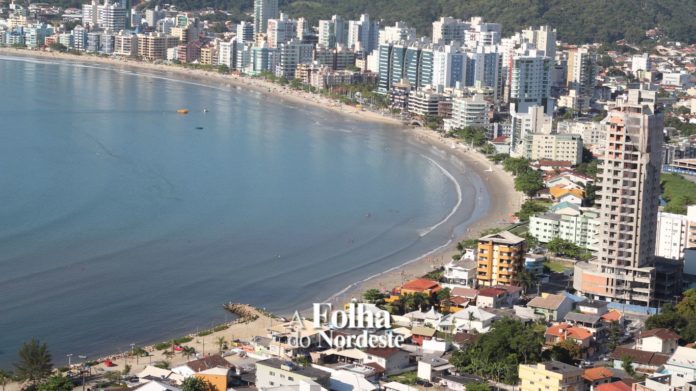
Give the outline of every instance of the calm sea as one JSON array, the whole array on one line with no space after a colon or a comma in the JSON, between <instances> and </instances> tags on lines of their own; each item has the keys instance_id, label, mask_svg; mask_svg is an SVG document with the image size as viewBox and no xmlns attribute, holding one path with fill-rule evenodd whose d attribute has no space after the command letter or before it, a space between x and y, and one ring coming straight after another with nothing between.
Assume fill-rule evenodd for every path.
<instances>
[{"instance_id":1,"label":"calm sea","mask_svg":"<svg viewBox=\"0 0 696 391\"><path fill-rule=\"evenodd\" d=\"M326 110L306 107L254 92L173 79L165 74L149 74L100 66L0 57L0 367L9 367L20 344L34 336L48 342L57 365L64 365L66 353L95 355L128 349L130 343L140 344L162 340L225 320L224 301L246 302L284 313L302 309L343 289L347 285L410 260L443 245L465 229L465 222L488 207L481 181L445 151L421 145L403 131L386 125L358 122ZM188 116L174 113L178 108L189 108Z\"/></svg>"}]
</instances>

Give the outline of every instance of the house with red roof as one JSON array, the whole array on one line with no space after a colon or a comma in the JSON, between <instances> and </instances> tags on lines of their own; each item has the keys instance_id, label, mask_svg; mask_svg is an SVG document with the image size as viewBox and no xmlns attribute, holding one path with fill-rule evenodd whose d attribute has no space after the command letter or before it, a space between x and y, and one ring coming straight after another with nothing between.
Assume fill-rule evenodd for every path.
<instances>
[{"instance_id":1,"label":"house with red roof","mask_svg":"<svg viewBox=\"0 0 696 391\"><path fill-rule=\"evenodd\" d=\"M421 293L425 294L429 296L434 294L438 292L441 288L438 282L430 279L419 278L407 282L401 287L400 292L402 295L407 294Z\"/></svg>"},{"instance_id":2,"label":"house with red roof","mask_svg":"<svg viewBox=\"0 0 696 391\"><path fill-rule=\"evenodd\" d=\"M567 323L560 323L555 325L548 327L545 333L545 340L547 345L554 345L567 340L574 342L583 348L590 348L593 339L591 331L581 327L571 325Z\"/></svg>"},{"instance_id":3,"label":"house with red roof","mask_svg":"<svg viewBox=\"0 0 696 391\"><path fill-rule=\"evenodd\" d=\"M480 289L476 298L476 306L480 308L493 308L510 307L519 301L521 294L521 288L513 286L497 285L492 287L485 287Z\"/></svg>"},{"instance_id":4,"label":"house with red roof","mask_svg":"<svg viewBox=\"0 0 696 391\"><path fill-rule=\"evenodd\" d=\"M582 377L585 383L587 390L593 390L599 385L613 382L615 378L614 372L609 368L599 366L601 367L597 367L589 368L585 369Z\"/></svg>"},{"instance_id":5,"label":"house with red roof","mask_svg":"<svg viewBox=\"0 0 696 391\"><path fill-rule=\"evenodd\" d=\"M602 384L596 387L594 391L631 391L632 389L633 388L622 381L617 381L610 383Z\"/></svg>"}]
</instances>

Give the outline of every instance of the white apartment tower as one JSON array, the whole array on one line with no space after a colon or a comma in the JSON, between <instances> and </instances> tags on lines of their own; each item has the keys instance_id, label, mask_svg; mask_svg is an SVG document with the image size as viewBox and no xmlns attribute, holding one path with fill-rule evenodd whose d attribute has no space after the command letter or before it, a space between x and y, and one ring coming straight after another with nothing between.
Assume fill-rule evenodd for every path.
<instances>
[{"instance_id":1,"label":"white apartment tower","mask_svg":"<svg viewBox=\"0 0 696 391\"><path fill-rule=\"evenodd\" d=\"M368 54L378 47L379 31L379 22L371 20L368 14L363 14L358 21L348 21L347 42L346 41L347 46L357 52L359 51L365 54Z\"/></svg>"},{"instance_id":2,"label":"white apartment tower","mask_svg":"<svg viewBox=\"0 0 696 391\"><path fill-rule=\"evenodd\" d=\"M278 0L254 0L254 34L264 33L267 29L268 20L278 18L279 14L278 5Z\"/></svg>"},{"instance_id":3,"label":"white apartment tower","mask_svg":"<svg viewBox=\"0 0 696 391\"><path fill-rule=\"evenodd\" d=\"M405 22L396 22L394 26L386 26L381 30L379 34L379 45L387 45L395 43L402 41L408 42L412 41L416 39L416 29L408 26Z\"/></svg>"},{"instance_id":4,"label":"white apartment tower","mask_svg":"<svg viewBox=\"0 0 696 391\"><path fill-rule=\"evenodd\" d=\"M512 71L510 75L510 113L512 118L511 137L511 152L519 156L524 152L520 149L528 133L540 133L541 129L528 128L525 123L533 125L544 122L543 114L550 115L553 111L553 101L550 97L550 77L552 61L545 53L536 49L532 49L524 43L512 59ZM539 113L539 107L543 112Z\"/></svg>"},{"instance_id":5,"label":"white apartment tower","mask_svg":"<svg viewBox=\"0 0 696 391\"><path fill-rule=\"evenodd\" d=\"M543 51L547 57L549 57L553 62L555 59L557 34L555 29L552 29L548 26L542 26L537 29L531 28L522 31L522 36L525 41L534 44L537 50Z\"/></svg>"},{"instance_id":6,"label":"white apartment tower","mask_svg":"<svg viewBox=\"0 0 696 391\"><path fill-rule=\"evenodd\" d=\"M292 19L289 19L285 13L281 13L278 19L268 19L267 36L267 40L269 48L276 48L280 45L287 42L296 37L297 21Z\"/></svg>"},{"instance_id":7,"label":"white apartment tower","mask_svg":"<svg viewBox=\"0 0 696 391\"><path fill-rule=\"evenodd\" d=\"M684 258L684 251L687 245L689 221L687 215L669 213L660 211L657 216L656 243L655 255L666 258L677 260Z\"/></svg>"},{"instance_id":8,"label":"white apartment tower","mask_svg":"<svg viewBox=\"0 0 696 391\"><path fill-rule=\"evenodd\" d=\"M574 287L577 291L596 299L647 306L653 304L655 287L655 275L654 260L658 205L660 192L660 152L663 139L663 117L655 108L655 91L629 90L627 98L616 100L616 105L610 109L606 122L607 130L606 152L598 175L600 220L600 242L597 258L587 263L578 263L575 270Z\"/></svg>"},{"instance_id":9,"label":"white apartment tower","mask_svg":"<svg viewBox=\"0 0 696 391\"><path fill-rule=\"evenodd\" d=\"M586 48L579 48L570 51L568 54L567 69L567 87L572 90L576 90L576 95L578 99L578 107L582 110L590 109L590 101L594 93L595 79L595 66L596 60L595 55Z\"/></svg>"},{"instance_id":10,"label":"white apartment tower","mask_svg":"<svg viewBox=\"0 0 696 391\"><path fill-rule=\"evenodd\" d=\"M459 19L455 19L450 17L442 17L432 24L433 31L432 36L432 42L436 44L443 44L448 45L453 41L457 41L460 43L464 43L466 32L469 28L470 24Z\"/></svg>"}]
</instances>

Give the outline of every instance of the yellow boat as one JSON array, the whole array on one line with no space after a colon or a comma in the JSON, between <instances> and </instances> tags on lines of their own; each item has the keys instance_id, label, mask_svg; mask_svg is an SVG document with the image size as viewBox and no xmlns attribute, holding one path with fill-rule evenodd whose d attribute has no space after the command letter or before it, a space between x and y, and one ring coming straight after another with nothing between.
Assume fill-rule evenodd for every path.
<instances>
[{"instance_id":1,"label":"yellow boat","mask_svg":"<svg viewBox=\"0 0 696 391\"><path fill-rule=\"evenodd\" d=\"M177 112L179 114L188 114L189 112L189 110L187 109L181 108L183 109L178 109Z\"/></svg>"}]
</instances>

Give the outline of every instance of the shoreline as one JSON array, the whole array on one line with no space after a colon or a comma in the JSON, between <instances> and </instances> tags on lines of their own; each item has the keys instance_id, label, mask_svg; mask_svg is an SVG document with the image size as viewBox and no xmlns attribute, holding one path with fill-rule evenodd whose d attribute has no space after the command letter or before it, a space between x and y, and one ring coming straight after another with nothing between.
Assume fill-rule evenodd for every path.
<instances>
[{"instance_id":1,"label":"shoreline","mask_svg":"<svg viewBox=\"0 0 696 391\"><path fill-rule=\"evenodd\" d=\"M482 154L468 149L452 139L446 139L436 132L425 128L411 128L404 125L400 120L367 110L363 111L355 107L342 104L317 94L294 90L261 79L233 75L161 64L152 64L133 60L61 53L9 48L0 48L0 55L19 57L59 60L74 63L103 64L111 66L115 69L122 67L134 70L141 70L167 73L184 81L202 81L212 86L219 82L218 88L242 88L286 101L312 106L345 115L352 119L393 125L406 135L413 136L418 143L442 150L449 156L453 156L467 168L485 187L489 200L486 212L478 212L476 208L469 220L458 223L457 227L466 226L466 233L457 235L447 243L425 254L409 260L402 264L349 285L331 296L328 301L339 303L344 302L370 288L390 289L399 285L405 280L421 276L436 267L445 264L450 260L457 242L464 239L476 237L481 230L508 225L509 216L518 210L522 198L521 194L513 190L512 177L497 167L490 171L485 170L493 165ZM242 340L242 335L251 334L274 320L269 317L262 317L250 324L242 324L205 337L211 341L216 337L228 335ZM158 77L166 76L161 74L149 74L143 71L143 75ZM199 351L199 345L188 343L195 347Z\"/></svg>"}]
</instances>

